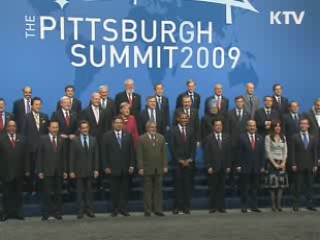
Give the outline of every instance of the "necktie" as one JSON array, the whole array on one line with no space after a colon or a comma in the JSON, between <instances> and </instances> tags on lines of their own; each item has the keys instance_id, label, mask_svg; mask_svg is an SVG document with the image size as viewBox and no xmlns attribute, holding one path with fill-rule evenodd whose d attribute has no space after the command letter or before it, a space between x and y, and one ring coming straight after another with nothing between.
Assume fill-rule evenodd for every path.
<instances>
[{"instance_id":1,"label":"necktie","mask_svg":"<svg viewBox=\"0 0 320 240\"><path fill-rule=\"evenodd\" d=\"M36 126L38 130L40 129L40 125L39 114L35 114L35 118Z\"/></svg>"},{"instance_id":2,"label":"necktie","mask_svg":"<svg viewBox=\"0 0 320 240\"><path fill-rule=\"evenodd\" d=\"M14 138L14 134L11 134L11 139L12 147L15 148L16 147L16 143Z\"/></svg>"},{"instance_id":3,"label":"necktie","mask_svg":"<svg viewBox=\"0 0 320 240\"><path fill-rule=\"evenodd\" d=\"M219 147L220 148L221 148L222 142L220 134L217 135L217 140Z\"/></svg>"},{"instance_id":4,"label":"necktie","mask_svg":"<svg viewBox=\"0 0 320 240\"><path fill-rule=\"evenodd\" d=\"M255 150L255 146L256 147L254 135L252 133L251 138L251 145L253 150Z\"/></svg>"},{"instance_id":5,"label":"necktie","mask_svg":"<svg viewBox=\"0 0 320 240\"><path fill-rule=\"evenodd\" d=\"M221 96L219 96L218 99L218 109L221 110L222 109L222 105Z\"/></svg>"},{"instance_id":6,"label":"necktie","mask_svg":"<svg viewBox=\"0 0 320 240\"><path fill-rule=\"evenodd\" d=\"M162 104L161 97L158 97L158 105L160 110L161 110Z\"/></svg>"},{"instance_id":7,"label":"necktie","mask_svg":"<svg viewBox=\"0 0 320 240\"><path fill-rule=\"evenodd\" d=\"M57 151L57 147L56 136L53 136L52 139L52 144L54 153L55 152Z\"/></svg>"},{"instance_id":8,"label":"necktie","mask_svg":"<svg viewBox=\"0 0 320 240\"><path fill-rule=\"evenodd\" d=\"M185 110L185 114L189 117L190 117L190 113L189 110Z\"/></svg>"},{"instance_id":9,"label":"necktie","mask_svg":"<svg viewBox=\"0 0 320 240\"><path fill-rule=\"evenodd\" d=\"M27 106L26 113L30 113L31 111L31 109L30 100L27 100Z\"/></svg>"},{"instance_id":10,"label":"necktie","mask_svg":"<svg viewBox=\"0 0 320 240\"><path fill-rule=\"evenodd\" d=\"M307 136L307 134L305 133L303 133L303 141L305 149L309 148L308 147L309 142Z\"/></svg>"},{"instance_id":11,"label":"necktie","mask_svg":"<svg viewBox=\"0 0 320 240\"><path fill-rule=\"evenodd\" d=\"M183 142L186 143L187 142L187 138L186 134L185 127L182 127L182 131L181 135L182 133Z\"/></svg>"},{"instance_id":12,"label":"necktie","mask_svg":"<svg viewBox=\"0 0 320 240\"><path fill-rule=\"evenodd\" d=\"M277 97L277 100L279 108L281 107L281 97Z\"/></svg>"},{"instance_id":13,"label":"necktie","mask_svg":"<svg viewBox=\"0 0 320 240\"><path fill-rule=\"evenodd\" d=\"M120 147L121 149L122 146L122 142L121 135L118 131L117 133L117 140Z\"/></svg>"},{"instance_id":14,"label":"necktie","mask_svg":"<svg viewBox=\"0 0 320 240\"><path fill-rule=\"evenodd\" d=\"M99 108L97 107L95 107L95 113L96 123L99 124Z\"/></svg>"},{"instance_id":15,"label":"necktie","mask_svg":"<svg viewBox=\"0 0 320 240\"><path fill-rule=\"evenodd\" d=\"M87 136L83 136L83 146L86 152L88 152L89 149L87 140Z\"/></svg>"},{"instance_id":16,"label":"necktie","mask_svg":"<svg viewBox=\"0 0 320 240\"><path fill-rule=\"evenodd\" d=\"M238 120L240 121L242 119L242 115L241 110L238 110Z\"/></svg>"},{"instance_id":17,"label":"necktie","mask_svg":"<svg viewBox=\"0 0 320 240\"><path fill-rule=\"evenodd\" d=\"M297 126L299 125L299 119L297 114L294 114L294 120Z\"/></svg>"},{"instance_id":18,"label":"necktie","mask_svg":"<svg viewBox=\"0 0 320 240\"><path fill-rule=\"evenodd\" d=\"M194 103L194 95L195 94L191 93L188 95L190 96L192 101L192 106Z\"/></svg>"},{"instance_id":19,"label":"necktie","mask_svg":"<svg viewBox=\"0 0 320 240\"><path fill-rule=\"evenodd\" d=\"M0 113L0 131L3 131L4 127L3 114L4 113Z\"/></svg>"},{"instance_id":20,"label":"necktie","mask_svg":"<svg viewBox=\"0 0 320 240\"><path fill-rule=\"evenodd\" d=\"M155 135L152 135L153 146L155 146L156 142L156 138Z\"/></svg>"},{"instance_id":21,"label":"necktie","mask_svg":"<svg viewBox=\"0 0 320 240\"><path fill-rule=\"evenodd\" d=\"M151 121L155 121L154 109L152 109L150 110L151 114L150 119Z\"/></svg>"},{"instance_id":22,"label":"necktie","mask_svg":"<svg viewBox=\"0 0 320 240\"><path fill-rule=\"evenodd\" d=\"M66 111L66 117L65 118L67 127L69 128L70 126L70 120L68 111Z\"/></svg>"},{"instance_id":23,"label":"necktie","mask_svg":"<svg viewBox=\"0 0 320 240\"><path fill-rule=\"evenodd\" d=\"M129 93L129 103L132 108L133 101L132 100L132 95L133 94Z\"/></svg>"},{"instance_id":24,"label":"necktie","mask_svg":"<svg viewBox=\"0 0 320 240\"><path fill-rule=\"evenodd\" d=\"M249 96L250 108L251 113L253 113L253 96Z\"/></svg>"},{"instance_id":25,"label":"necktie","mask_svg":"<svg viewBox=\"0 0 320 240\"><path fill-rule=\"evenodd\" d=\"M103 99L102 102L102 108L105 109L106 107L106 99Z\"/></svg>"}]
</instances>

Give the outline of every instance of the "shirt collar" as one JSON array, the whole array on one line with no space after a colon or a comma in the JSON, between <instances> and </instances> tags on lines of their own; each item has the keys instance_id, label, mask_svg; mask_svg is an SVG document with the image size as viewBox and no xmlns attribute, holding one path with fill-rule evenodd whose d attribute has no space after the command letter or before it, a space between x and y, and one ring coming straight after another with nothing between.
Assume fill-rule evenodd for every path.
<instances>
[{"instance_id":1,"label":"shirt collar","mask_svg":"<svg viewBox=\"0 0 320 240\"><path fill-rule=\"evenodd\" d=\"M122 135L122 130L118 131L114 130L115 135L118 136L119 134Z\"/></svg>"}]
</instances>

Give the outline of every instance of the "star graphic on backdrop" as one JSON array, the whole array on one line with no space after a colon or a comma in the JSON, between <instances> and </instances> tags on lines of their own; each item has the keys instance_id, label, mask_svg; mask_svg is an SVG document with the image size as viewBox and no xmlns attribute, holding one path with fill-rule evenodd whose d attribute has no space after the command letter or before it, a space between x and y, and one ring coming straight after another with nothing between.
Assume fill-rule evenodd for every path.
<instances>
[{"instance_id":1,"label":"star graphic on backdrop","mask_svg":"<svg viewBox=\"0 0 320 240\"><path fill-rule=\"evenodd\" d=\"M60 6L61 10L63 10L66 4L70 3L69 2L68 0L55 0L54 2L58 4Z\"/></svg>"}]
</instances>

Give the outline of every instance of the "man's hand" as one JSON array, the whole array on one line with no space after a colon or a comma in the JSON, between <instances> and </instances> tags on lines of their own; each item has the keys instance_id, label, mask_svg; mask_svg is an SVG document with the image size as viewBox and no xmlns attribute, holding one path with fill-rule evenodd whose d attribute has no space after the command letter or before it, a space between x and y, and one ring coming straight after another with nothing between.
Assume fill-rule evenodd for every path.
<instances>
[{"instance_id":1,"label":"man's hand","mask_svg":"<svg viewBox=\"0 0 320 240\"><path fill-rule=\"evenodd\" d=\"M230 168L226 168L226 173L230 173L231 169Z\"/></svg>"},{"instance_id":2,"label":"man's hand","mask_svg":"<svg viewBox=\"0 0 320 240\"><path fill-rule=\"evenodd\" d=\"M39 179L44 179L44 174L43 173L39 173L38 175Z\"/></svg>"},{"instance_id":3,"label":"man's hand","mask_svg":"<svg viewBox=\"0 0 320 240\"><path fill-rule=\"evenodd\" d=\"M111 174L112 172L110 168L106 168L105 171L106 174Z\"/></svg>"},{"instance_id":4,"label":"man's hand","mask_svg":"<svg viewBox=\"0 0 320 240\"><path fill-rule=\"evenodd\" d=\"M199 142L197 142L196 147L199 148L201 147L201 143Z\"/></svg>"},{"instance_id":5,"label":"man's hand","mask_svg":"<svg viewBox=\"0 0 320 240\"><path fill-rule=\"evenodd\" d=\"M140 176L144 176L144 170L142 169L141 168L138 172Z\"/></svg>"},{"instance_id":6,"label":"man's hand","mask_svg":"<svg viewBox=\"0 0 320 240\"><path fill-rule=\"evenodd\" d=\"M69 175L71 179L75 179L76 177L75 173L73 172L72 171Z\"/></svg>"},{"instance_id":7,"label":"man's hand","mask_svg":"<svg viewBox=\"0 0 320 240\"><path fill-rule=\"evenodd\" d=\"M98 178L99 174L99 172L98 171L94 171L94 178Z\"/></svg>"},{"instance_id":8,"label":"man's hand","mask_svg":"<svg viewBox=\"0 0 320 240\"><path fill-rule=\"evenodd\" d=\"M25 175L27 177L28 177L32 174L30 172L26 172Z\"/></svg>"},{"instance_id":9,"label":"man's hand","mask_svg":"<svg viewBox=\"0 0 320 240\"><path fill-rule=\"evenodd\" d=\"M238 173L240 173L242 169L240 168L242 167L237 167L236 169Z\"/></svg>"},{"instance_id":10,"label":"man's hand","mask_svg":"<svg viewBox=\"0 0 320 240\"><path fill-rule=\"evenodd\" d=\"M263 169L262 167L260 170L261 173L264 173L265 171L264 167Z\"/></svg>"},{"instance_id":11,"label":"man's hand","mask_svg":"<svg viewBox=\"0 0 320 240\"><path fill-rule=\"evenodd\" d=\"M208 168L208 174L211 174L209 175L213 174L213 168L209 167L211 168Z\"/></svg>"},{"instance_id":12,"label":"man's hand","mask_svg":"<svg viewBox=\"0 0 320 240\"><path fill-rule=\"evenodd\" d=\"M134 172L134 167L130 167L129 170L129 174L133 174Z\"/></svg>"},{"instance_id":13,"label":"man's hand","mask_svg":"<svg viewBox=\"0 0 320 240\"><path fill-rule=\"evenodd\" d=\"M68 135L64 134L61 134L60 137L64 139L68 139L69 138Z\"/></svg>"},{"instance_id":14,"label":"man's hand","mask_svg":"<svg viewBox=\"0 0 320 240\"><path fill-rule=\"evenodd\" d=\"M314 166L313 171L314 174L316 174L318 169L318 167L316 166Z\"/></svg>"},{"instance_id":15,"label":"man's hand","mask_svg":"<svg viewBox=\"0 0 320 240\"><path fill-rule=\"evenodd\" d=\"M298 171L297 170L297 166L292 166L293 173L294 172Z\"/></svg>"},{"instance_id":16,"label":"man's hand","mask_svg":"<svg viewBox=\"0 0 320 240\"><path fill-rule=\"evenodd\" d=\"M168 168L163 168L163 172L165 175L168 171Z\"/></svg>"},{"instance_id":17,"label":"man's hand","mask_svg":"<svg viewBox=\"0 0 320 240\"><path fill-rule=\"evenodd\" d=\"M67 173L64 173L63 176L64 179L67 179L68 175Z\"/></svg>"},{"instance_id":18,"label":"man's hand","mask_svg":"<svg viewBox=\"0 0 320 240\"><path fill-rule=\"evenodd\" d=\"M72 134L70 136L69 134L69 139L72 140L76 138L76 135Z\"/></svg>"}]
</instances>

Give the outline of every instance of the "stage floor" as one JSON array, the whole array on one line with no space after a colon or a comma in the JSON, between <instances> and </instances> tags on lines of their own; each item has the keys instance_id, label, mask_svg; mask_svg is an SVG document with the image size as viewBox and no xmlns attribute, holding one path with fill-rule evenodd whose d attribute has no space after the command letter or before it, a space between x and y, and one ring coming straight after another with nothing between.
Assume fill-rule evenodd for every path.
<instances>
[{"instance_id":1,"label":"stage floor","mask_svg":"<svg viewBox=\"0 0 320 240\"><path fill-rule=\"evenodd\" d=\"M251 213L243 214L236 210L231 210L226 214L217 213L209 215L207 211L194 211L189 215L172 215L171 212L167 212L165 217L161 217L153 216L148 218L143 216L143 213L132 213L132 217L120 217L113 218L108 214L97 214L95 219L91 219L85 218L81 220L77 220L75 216L64 216L64 221L51 220L44 222L40 221L40 218L27 218L23 221L10 220L0 224L0 240L58 240L62 239L89 240L127 240L144 239L148 240L157 239L166 240L170 239L181 240L216 239L241 240L255 239L263 240L267 239L296 240L320 240L320 229L319 224L320 216L320 212L311 212L303 210L295 214L291 209L286 209L281 213L274 213L267 209L263 209L263 213Z\"/></svg>"}]
</instances>

